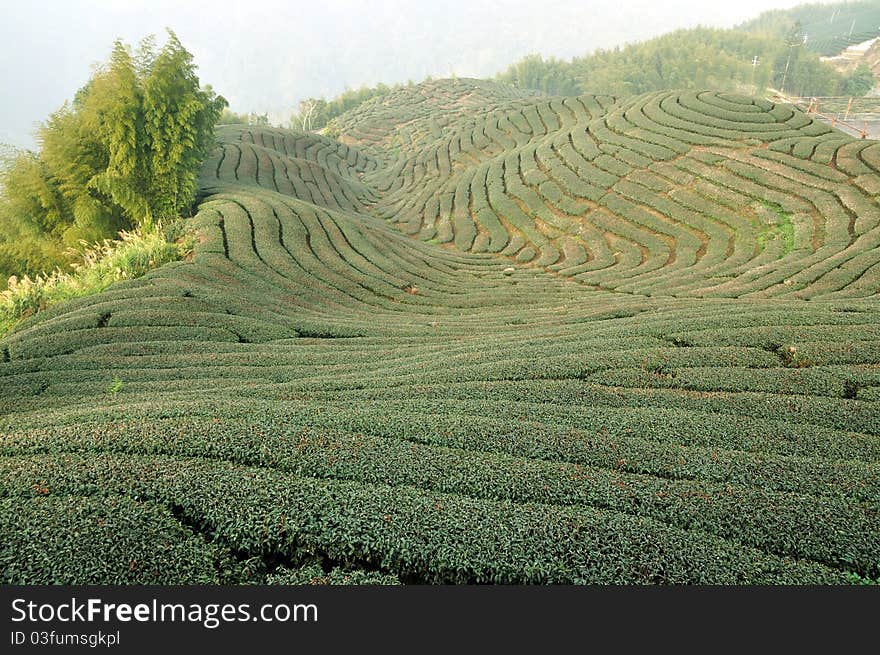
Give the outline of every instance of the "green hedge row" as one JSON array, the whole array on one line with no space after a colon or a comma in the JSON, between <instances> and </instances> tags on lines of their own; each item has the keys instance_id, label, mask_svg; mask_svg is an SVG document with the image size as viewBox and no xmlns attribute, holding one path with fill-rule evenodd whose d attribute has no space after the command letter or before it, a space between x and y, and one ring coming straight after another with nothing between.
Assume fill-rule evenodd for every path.
<instances>
[{"instance_id":1,"label":"green hedge row","mask_svg":"<svg viewBox=\"0 0 880 655\"><path fill-rule=\"evenodd\" d=\"M676 454L691 466L666 471L662 478L629 473L650 457L656 466L670 460L668 448L644 445L641 453L633 448L637 440L625 439L613 449L593 447L591 457L579 457L599 466L535 460L447 447L441 438L402 441L394 431L391 438L354 433L252 424L221 419L217 421L177 421L137 427L129 424L124 431L104 428L98 434L54 436L49 444L39 439L40 448L103 450L108 442L127 452L210 457L251 465L271 467L310 477L350 480L364 483L402 485L472 497L560 505L593 506L652 518L681 528L698 529L774 553L807 558L833 565L844 563L869 571L878 552L876 513L867 506L830 496L831 492L870 499L879 489L868 481L875 467L830 468L814 461L790 458L786 463L789 476L800 475L801 483L788 482L787 489L798 489L798 494L771 491L786 483L755 458L750 461L737 453L711 452L714 463L697 468L707 453L698 449L680 449ZM173 445L166 442L162 435L175 432ZM265 448L266 440L275 444L269 453ZM739 470L739 479L730 472L733 466Z\"/></svg>"},{"instance_id":2,"label":"green hedge row","mask_svg":"<svg viewBox=\"0 0 880 655\"><path fill-rule=\"evenodd\" d=\"M4 535L0 549L0 580L5 584L33 585L54 584L113 584L221 584L230 582L234 573L234 562L225 549L208 542L178 521L165 506L146 500L135 500L105 488L100 495L84 497L55 492L36 482L31 498L7 497L0 499L0 531Z\"/></svg>"},{"instance_id":3,"label":"green hedge row","mask_svg":"<svg viewBox=\"0 0 880 655\"><path fill-rule=\"evenodd\" d=\"M45 480L46 487L94 488L109 484L154 497L174 507L177 515L214 540L241 554L292 557L320 556L346 567L376 567L424 582L561 583L846 583L846 573L814 563L771 555L697 531L671 528L646 517L634 517L614 511L483 500L404 487L319 480L276 471L227 464L216 461L114 458L103 460L94 456L80 466L65 466L67 480Z\"/></svg>"}]
</instances>

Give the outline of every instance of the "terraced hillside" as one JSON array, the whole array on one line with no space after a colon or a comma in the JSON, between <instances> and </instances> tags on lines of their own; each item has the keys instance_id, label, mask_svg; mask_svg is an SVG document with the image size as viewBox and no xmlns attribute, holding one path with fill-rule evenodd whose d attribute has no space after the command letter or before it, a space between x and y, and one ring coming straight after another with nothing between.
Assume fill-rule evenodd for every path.
<instances>
[{"instance_id":1,"label":"terraced hillside","mask_svg":"<svg viewBox=\"0 0 880 655\"><path fill-rule=\"evenodd\" d=\"M221 128L218 148L203 170L195 257L39 314L2 341L0 565L4 582L146 582L709 583L843 583L880 577L880 143L847 137L785 106L717 93L663 93L627 99L530 97L496 84L456 79L426 83L365 104L330 127L340 138L243 126Z\"/></svg>"}]
</instances>

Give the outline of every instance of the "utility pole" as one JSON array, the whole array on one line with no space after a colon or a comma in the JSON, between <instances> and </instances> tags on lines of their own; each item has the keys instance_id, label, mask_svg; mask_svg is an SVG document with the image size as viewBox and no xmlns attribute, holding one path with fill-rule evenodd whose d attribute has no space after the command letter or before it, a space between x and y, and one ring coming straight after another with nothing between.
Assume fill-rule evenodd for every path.
<instances>
[{"instance_id":1,"label":"utility pole","mask_svg":"<svg viewBox=\"0 0 880 655\"><path fill-rule=\"evenodd\" d=\"M752 63L752 68L753 66L751 77L751 85L754 89L755 85L754 79L755 77L755 71L757 66L759 62L759 58L756 54L753 58Z\"/></svg>"},{"instance_id":2,"label":"utility pole","mask_svg":"<svg viewBox=\"0 0 880 655\"><path fill-rule=\"evenodd\" d=\"M796 46L791 45L793 46L789 46L789 51L787 60L782 79L781 86L781 90L784 96L785 92L785 86L787 75L789 68L791 59L792 51L791 49Z\"/></svg>"},{"instance_id":3,"label":"utility pole","mask_svg":"<svg viewBox=\"0 0 880 655\"><path fill-rule=\"evenodd\" d=\"M789 45L789 51L781 85L781 90L784 95L785 92L785 84L791 60L792 54L792 49L797 46L805 44L807 40L807 36L806 33L803 37L802 43L797 43Z\"/></svg>"}]
</instances>

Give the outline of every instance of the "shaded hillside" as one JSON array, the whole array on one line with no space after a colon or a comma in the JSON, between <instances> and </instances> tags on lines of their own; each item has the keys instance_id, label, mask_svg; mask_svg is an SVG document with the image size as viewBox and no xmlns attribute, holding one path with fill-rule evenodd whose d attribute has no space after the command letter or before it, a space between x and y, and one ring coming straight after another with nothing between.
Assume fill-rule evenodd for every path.
<instances>
[{"instance_id":1,"label":"shaded hillside","mask_svg":"<svg viewBox=\"0 0 880 655\"><path fill-rule=\"evenodd\" d=\"M255 582L297 579L298 570L423 583L842 583L880 576L880 172L880 143L849 138L784 105L714 92L667 92L622 99L529 97L495 84L453 79L398 90L335 120L340 139L262 127L226 126L218 131L219 145L201 171L196 256L37 315L0 343L1 530L7 537L0 563L5 582Z\"/></svg>"},{"instance_id":2,"label":"shaded hillside","mask_svg":"<svg viewBox=\"0 0 880 655\"><path fill-rule=\"evenodd\" d=\"M781 36L789 35L794 29L809 36L805 43L806 48L821 55L830 56L836 55L849 46L860 43L877 36L880 23L880 3L875 0L852 1L822 4L816 3L803 4L790 9L780 9L767 11L756 18L741 25L738 29L751 32L769 32Z\"/></svg>"}]
</instances>

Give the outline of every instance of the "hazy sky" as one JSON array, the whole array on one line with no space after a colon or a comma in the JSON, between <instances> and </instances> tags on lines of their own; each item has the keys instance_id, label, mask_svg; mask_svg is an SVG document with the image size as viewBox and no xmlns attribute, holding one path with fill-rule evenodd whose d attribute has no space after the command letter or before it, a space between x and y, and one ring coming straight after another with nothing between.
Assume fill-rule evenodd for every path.
<instances>
[{"instance_id":1,"label":"hazy sky","mask_svg":"<svg viewBox=\"0 0 880 655\"><path fill-rule=\"evenodd\" d=\"M106 59L116 37L133 44L149 33L160 35L170 26L195 57L201 79L229 100L232 110L269 112L275 121L286 120L300 99L311 96L334 96L349 86L422 79L427 76L490 76L530 52L565 58L695 25L732 26L767 9L796 6L798 0L741 0L720 2L704 0L546 0L488 2L479 0L312 0L308 2L269 0L227 2L217 0L0 0L0 142L31 147L33 127L70 97L88 79L92 64Z\"/></svg>"}]
</instances>

